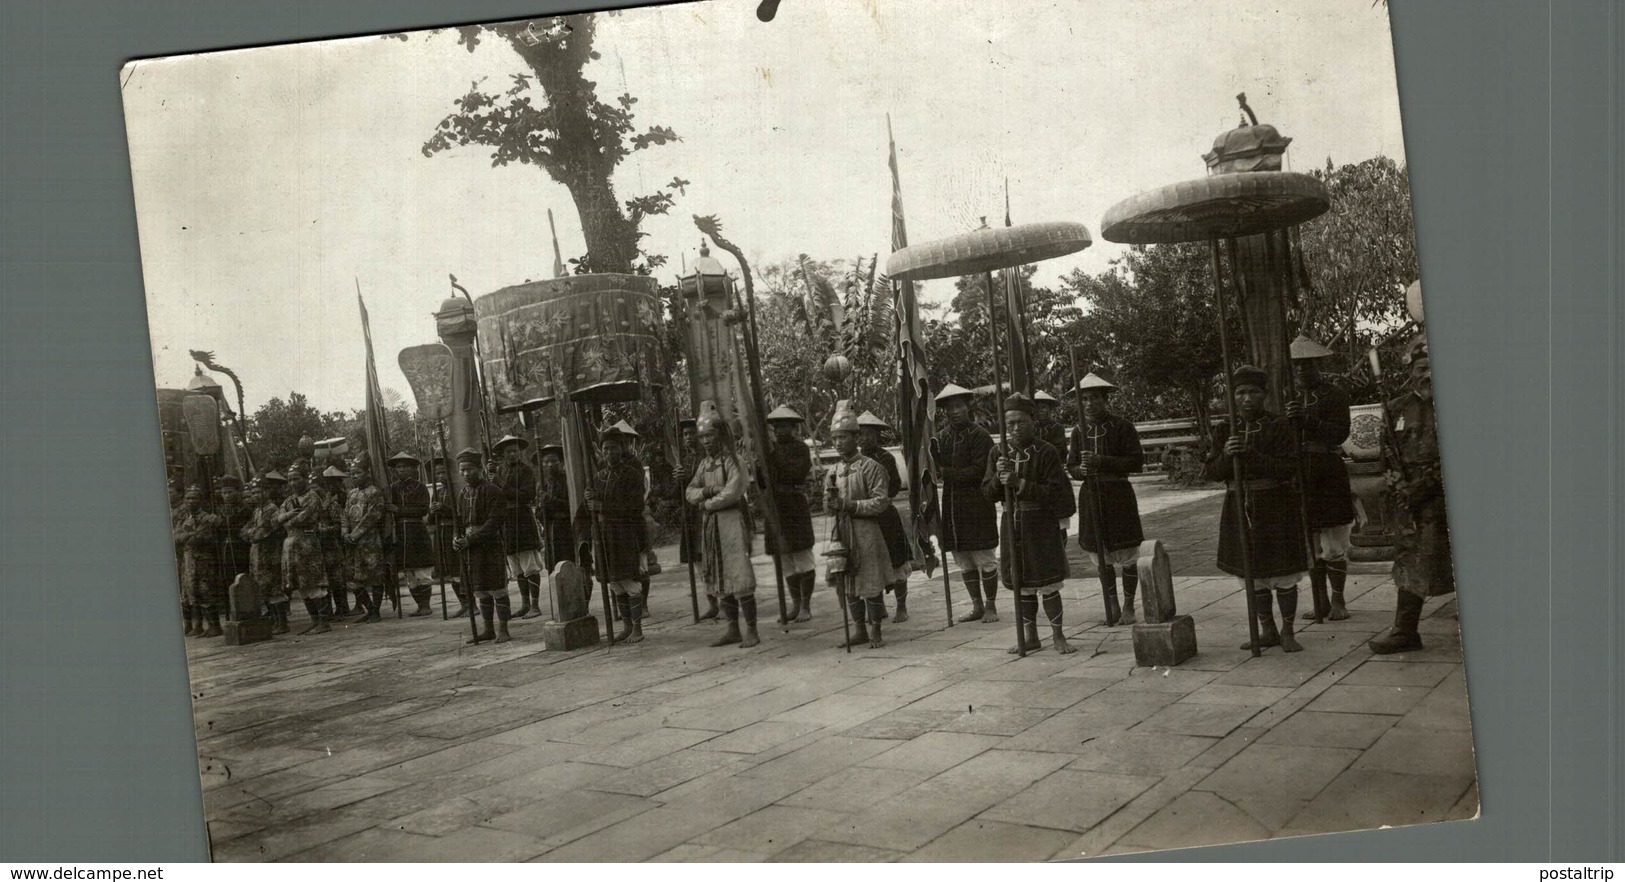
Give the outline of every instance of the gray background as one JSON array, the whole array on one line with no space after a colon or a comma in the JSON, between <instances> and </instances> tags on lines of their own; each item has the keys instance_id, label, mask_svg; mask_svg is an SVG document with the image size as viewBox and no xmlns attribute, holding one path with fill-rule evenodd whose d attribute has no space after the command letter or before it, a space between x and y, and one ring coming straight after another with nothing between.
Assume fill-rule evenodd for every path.
<instances>
[{"instance_id":1,"label":"gray background","mask_svg":"<svg viewBox=\"0 0 1625 882\"><path fill-rule=\"evenodd\" d=\"M1438 395L1483 808L1479 821L1166 853L1154 860L1621 860L1625 784L1620 590L1621 434L1620 147L1622 11L1610 0L1515 2L1394 0L1392 18ZM0 672L0 859L22 861L196 861L207 857L179 618L168 599L173 577L141 278L118 88L118 67L130 58L446 25L447 6L423 0L337 4L308 0L256 4L33 2L0 4L4 242L0 529ZM586 8L584 2L482 0L456 4L458 20L480 21Z\"/></svg>"}]
</instances>

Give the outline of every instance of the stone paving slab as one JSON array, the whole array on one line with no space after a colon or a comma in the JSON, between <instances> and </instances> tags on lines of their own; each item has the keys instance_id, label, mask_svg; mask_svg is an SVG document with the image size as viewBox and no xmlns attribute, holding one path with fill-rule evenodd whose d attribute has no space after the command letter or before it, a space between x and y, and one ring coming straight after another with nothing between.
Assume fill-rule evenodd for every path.
<instances>
[{"instance_id":1,"label":"stone paving slab","mask_svg":"<svg viewBox=\"0 0 1625 882\"><path fill-rule=\"evenodd\" d=\"M764 625L759 648L709 648L720 625L690 623L685 573L673 563L654 581L643 644L556 654L540 651L538 620L515 620L511 645L465 647L466 624L429 618L337 627L331 634L232 648L213 641L187 641L207 817L218 860L962 861L1063 859L1476 816L1470 719L1452 601L1429 603L1421 652L1376 658L1363 642L1389 625L1394 590L1383 565L1355 564L1349 585L1350 621L1297 626L1304 653L1245 653L1245 609L1236 583L1212 566L1219 496L1209 493L1161 506L1154 486L1136 484L1149 506L1142 520L1174 556L1180 609L1197 620L1200 654L1176 668L1136 668L1127 629L1099 625L1100 594L1091 563L1071 544L1074 577L1061 586L1074 654L1009 655L1014 608L1001 592L1003 622L946 625L939 581L915 580L909 624L887 623L884 649L834 650L842 626L827 586L820 586L812 624ZM772 563L759 555L756 568L770 580ZM955 576L954 602L966 605Z\"/></svg>"}]
</instances>

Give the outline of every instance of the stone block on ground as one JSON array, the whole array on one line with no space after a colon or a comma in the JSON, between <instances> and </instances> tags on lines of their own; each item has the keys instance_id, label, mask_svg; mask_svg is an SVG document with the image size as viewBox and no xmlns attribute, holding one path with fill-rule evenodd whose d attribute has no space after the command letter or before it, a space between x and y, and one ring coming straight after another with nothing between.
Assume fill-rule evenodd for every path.
<instances>
[{"instance_id":1,"label":"stone block on ground","mask_svg":"<svg viewBox=\"0 0 1625 882\"><path fill-rule=\"evenodd\" d=\"M1197 655L1197 646L1194 620L1188 615L1179 615L1164 623L1150 624L1141 623L1132 626L1133 642L1136 664L1143 667L1163 666L1168 667L1176 666Z\"/></svg>"},{"instance_id":2,"label":"stone block on ground","mask_svg":"<svg viewBox=\"0 0 1625 882\"><path fill-rule=\"evenodd\" d=\"M596 645L600 642L600 632L597 618L588 614L581 617L561 622L543 622L541 628L541 634L544 651L570 651Z\"/></svg>"}]
</instances>

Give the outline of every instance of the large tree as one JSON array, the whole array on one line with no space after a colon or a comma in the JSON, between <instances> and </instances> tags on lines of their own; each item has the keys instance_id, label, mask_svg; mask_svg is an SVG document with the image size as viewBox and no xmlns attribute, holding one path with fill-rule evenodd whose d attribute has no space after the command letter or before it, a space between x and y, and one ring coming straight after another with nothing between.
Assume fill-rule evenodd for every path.
<instances>
[{"instance_id":1,"label":"large tree","mask_svg":"<svg viewBox=\"0 0 1625 882\"><path fill-rule=\"evenodd\" d=\"M576 206L587 247L586 254L571 261L578 273L597 272L650 273L665 257L640 254L641 224L646 216L665 214L687 182L678 177L656 192L621 201L612 182L615 168L633 152L679 139L672 129L655 125L638 132L632 108L638 100L625 92L607 103L599 98L596 83L586 78L586 67L601 56L593 47L599 15L617 15L607 12L458 27L459 43L472 52L489 36L507 45L525 65L527 72L511 74L511 87L501 92L483 90L480 82L475 82L422 146L425 157L466 145L490 148L493 167L517 163L539 167L568 189Z\"/></svg>"},{"instance_id":2,"label":"large tree","mask_svg":"<svg viewBox=\"0 0 1625 882\"><path fill-rule=\"evenodd\" d=\"M348 429L353 420L338 412L323 413L310 405L303 393L291 392L286 401L275 396L259 408L247 421L247 440L258 467L267 470L283 469L299 456L298 441L304 435L316 440L348 435Z\"/></svg>"}]
</instances>

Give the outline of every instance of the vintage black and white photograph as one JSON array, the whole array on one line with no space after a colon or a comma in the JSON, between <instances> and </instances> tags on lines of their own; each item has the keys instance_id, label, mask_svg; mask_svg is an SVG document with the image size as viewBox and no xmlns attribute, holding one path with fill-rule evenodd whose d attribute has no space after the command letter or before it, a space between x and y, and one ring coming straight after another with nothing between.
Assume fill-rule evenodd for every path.
<instances>
[{"instance_id":1,"label":"vintage black and white photograph","mask_svg":"<svg viewBox=\"0 0 1625 882\"><path fill-rule=\"evenodd\" d=\"M954 3L943 0L707 0L133 61L120 71L174 542L175 573L141 582L142 603L172 605L190 676L200 779L213 860L225 862L1040 862L1475 819L1479 800L1398 83L1387 4L1365 0Z\"/></svg>"}]
</instances>

